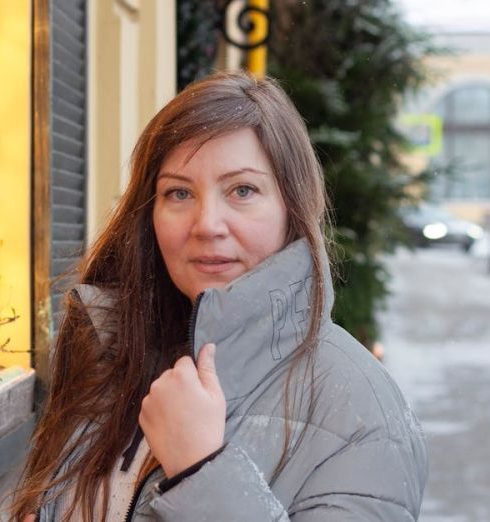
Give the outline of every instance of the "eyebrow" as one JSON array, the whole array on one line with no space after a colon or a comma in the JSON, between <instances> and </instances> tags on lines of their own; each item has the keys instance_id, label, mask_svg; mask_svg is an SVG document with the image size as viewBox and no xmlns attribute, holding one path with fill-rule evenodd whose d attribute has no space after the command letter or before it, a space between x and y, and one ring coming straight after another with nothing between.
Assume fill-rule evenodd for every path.
<instances>
[{"instance_id":1,"label":"eyebrow","mask_svg":"<svg viewBox=\"0 0 490 522\"><path fill-rule=\"evenodd\" d=\"M267 176L271 174L270 173L249 167L245 167L238 169L221 174L218 178L218 182L244 173L249 172L255 173ZM160 172L157 178L157 181L162 178L170 178L179 180L183 181L192 182L192 178L179 174L172 172L162 171L164 172Z\"/></svg>"}]
</instances>

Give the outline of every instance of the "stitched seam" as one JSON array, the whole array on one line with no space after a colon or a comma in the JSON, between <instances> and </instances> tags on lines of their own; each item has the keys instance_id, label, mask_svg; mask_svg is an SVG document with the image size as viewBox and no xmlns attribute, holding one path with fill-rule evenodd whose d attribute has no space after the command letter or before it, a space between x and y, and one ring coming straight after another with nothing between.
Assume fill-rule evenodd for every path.
<instances>
[{"instance_id":1,"label":"stitched seam","mask_svg":"<svg viewBox=\"0 0 490 522\"><path fill-rule=\"evenodd\" d=\"M307 423L303 421L299 420L291 420L292 423L297 424L304 426L306 425L322 432L327 433L333 436L337 439L349 444L352 442L347 440L335 433L323 427L317 425L313 423ZM255 417L258 418L264 418L284 421L284 417L275 415L263 414L245 414L241 415L233 415L232 419L240 418L242 419Z\"/></svg>"},{"instance_id":2,"label":"stitched seam","mask_svg":"<svg viewBox=\"0 0 490 522\"><path fill-rule=\"evenodd\" d=\"M392 504L404 510L413 520L413 515L406 506L400 503L388 498L384 497L380 497L373 495L359 493L339 492L332 492L324 494L307 496L297 503L300 504L305 501L317 498L323 498L333 496L341 496L358 497L362 498L371 499L377 502L381 501L387 503ZM292 514L298 512L305 511L303 510L298 511L296 510L289 513Z\"/></svg>"}]
</instances>

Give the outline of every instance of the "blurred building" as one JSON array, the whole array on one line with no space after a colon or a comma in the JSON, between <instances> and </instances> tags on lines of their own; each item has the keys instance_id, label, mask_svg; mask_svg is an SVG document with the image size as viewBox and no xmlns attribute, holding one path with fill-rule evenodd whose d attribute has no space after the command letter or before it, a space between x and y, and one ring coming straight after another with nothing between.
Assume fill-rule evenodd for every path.
<instances>
[{"instance_id":1,"label":"blurred building","mask_svg":"<svg viewBox=\"0 0 490 522\"><path fill-rule=\"evenodd\" d=\"M433 35L434 44L447 51L428 60L427 64L432 76L432 83L416 98L407 102L405 118L415 131L416 152L409 161L418 168L428 166L437 174L432 188L432 198L462 217L483 223L488 222L490 215L490 21L487 3L475 0L472 5L456 0L441 2L422 3L418 0L401 0L408 20ZM438 174L449 164L453 165L450 175Z\"/></svg>"},{"instance_id":2,"label":"blurred building","mask_svg":"<svg viewBox=\"0 0 490 522\"><path fill-rule=\"evenodd\" d=\"M267 0L208 2L189 0L0 0L0 73L2 78L0 152L1 191L0 202L0 478L21 456L35 419L35 404L41 401L49 379L49 352L62 309L62 290L55 280L72 266L101 230L128 182L130 157L137 138L150 118L187 82L216 68L235 69L245 64L255 73L262 74L265 62L265 45L259 45L268 29L268 19L261 10L267 10ZM240 22L246 7L253 8L247 16L255 17L255 29L248 33Z\"/></svg>"}]
</instances>

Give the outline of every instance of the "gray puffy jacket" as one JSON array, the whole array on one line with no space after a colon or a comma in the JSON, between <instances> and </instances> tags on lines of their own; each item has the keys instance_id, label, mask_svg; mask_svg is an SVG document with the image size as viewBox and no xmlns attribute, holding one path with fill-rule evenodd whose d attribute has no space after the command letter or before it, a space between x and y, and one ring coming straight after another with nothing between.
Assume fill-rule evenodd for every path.
<instances>
[{"instance_id":1,"label":"gray puffy jacket","mask_svg":"<svg viewBox=\"0 0 490 522\"><path fill-rule=\"evenodd\" d=\"M285 467L271 484L271 477L282 453L284 437L284 387L291 356L306 333L308 317L308 296L311 280L311 259L307 243L300 239L222 289L207 289L201 297L195 319L194 354L207 342L215 342L217 372L227 401L226 448L196 472L162 494L155 486L164 478L161 468L148 476L134 501L128 520L178 522L326 522L417 521L427 474L427 453L425 440L418 423L397 386L381 364L359 342L329 319L334 293L326 259L326 307L314 368L315 409L311 420L307 422L310 374L303 365L293 376L292 398L296 398L292 418L292 442ZM40 521L57 520L55 503L41 508ZM304 437L298 438L307 423Z\"/></svg>"}]
</instances>

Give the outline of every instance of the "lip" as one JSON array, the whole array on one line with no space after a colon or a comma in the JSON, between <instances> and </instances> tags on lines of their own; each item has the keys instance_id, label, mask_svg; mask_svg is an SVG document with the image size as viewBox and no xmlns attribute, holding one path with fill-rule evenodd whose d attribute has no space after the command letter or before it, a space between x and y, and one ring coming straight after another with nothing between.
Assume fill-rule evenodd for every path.
<instances>
[{"instance_id":1,"label":"lip","mask_svg":"<svg viewBox=\"0 0 490 522\"><path fill-rule=\"evenodd\" d=\"M199 272L211 274L221 273L230 270L235 266L238 261L236 259L230 258L223 256L199 256L199 257L191 259L191 263Z\"/></svg>"}]
</instances>

